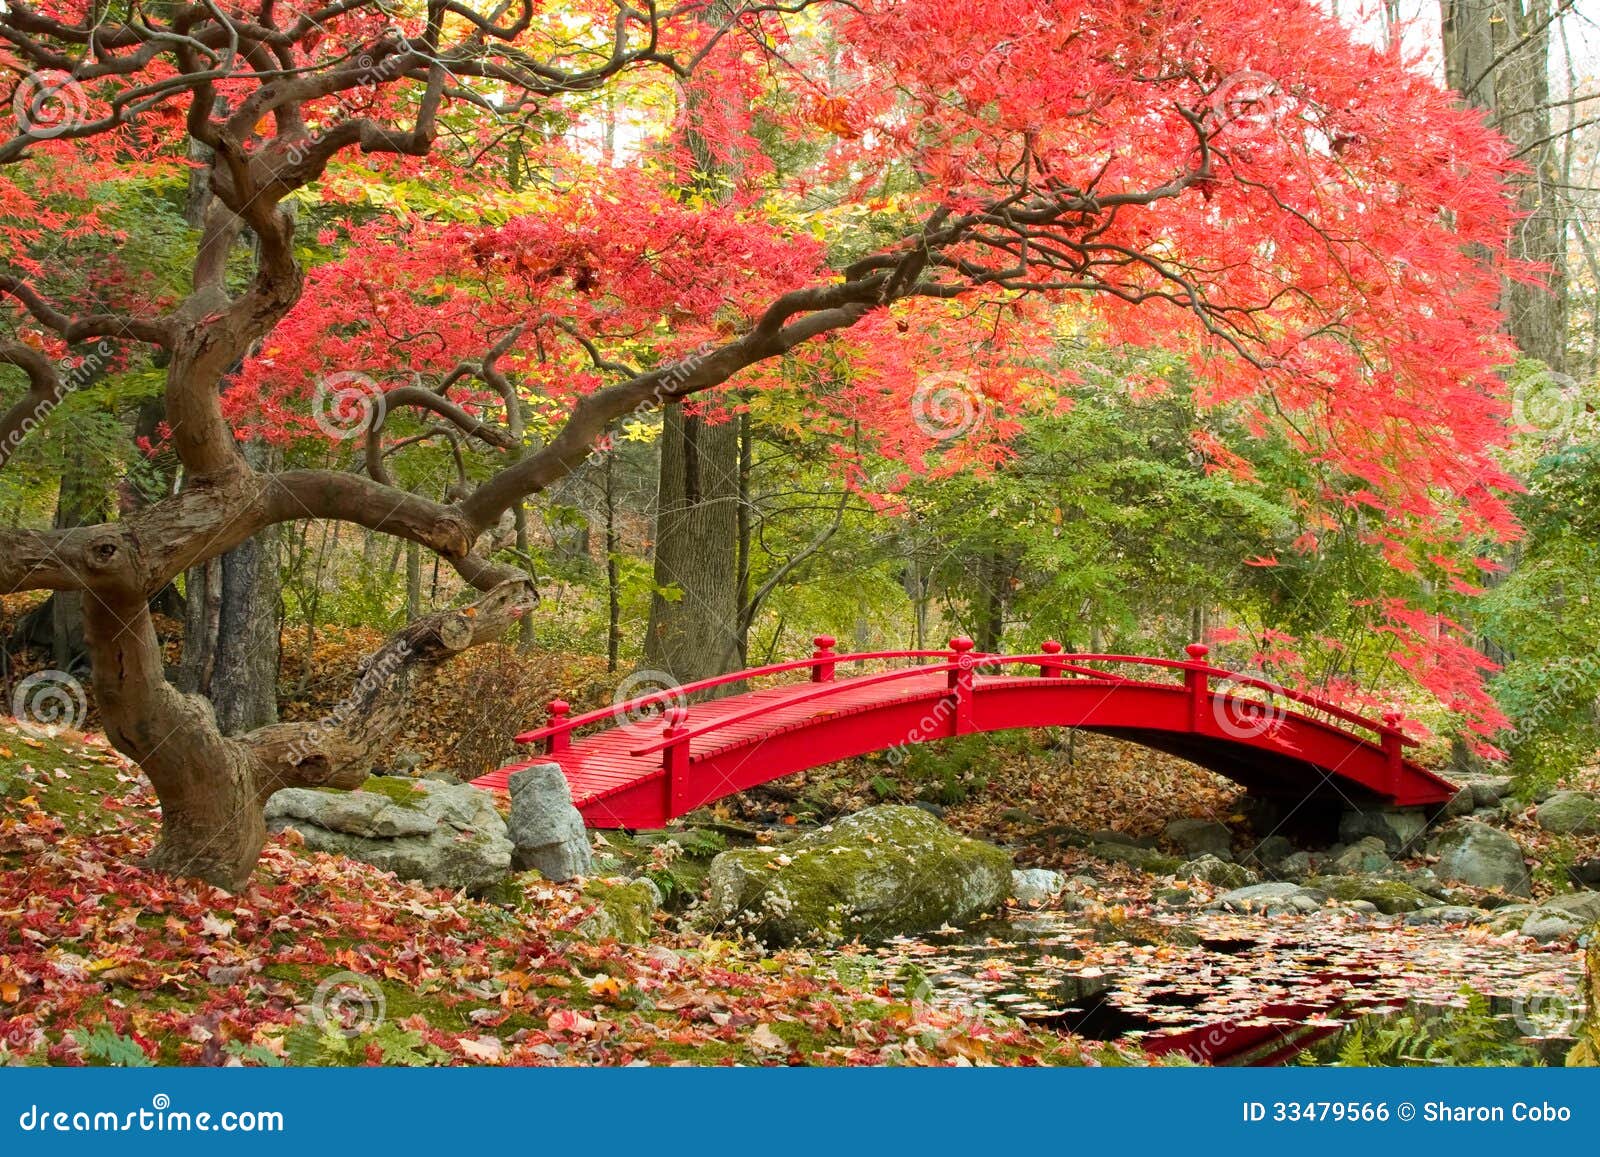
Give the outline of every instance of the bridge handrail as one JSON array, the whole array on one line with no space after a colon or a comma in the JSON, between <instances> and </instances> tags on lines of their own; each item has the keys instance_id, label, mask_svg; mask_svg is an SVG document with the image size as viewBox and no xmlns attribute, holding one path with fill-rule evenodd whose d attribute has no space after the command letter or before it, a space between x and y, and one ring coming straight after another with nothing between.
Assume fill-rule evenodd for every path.
<instances>
[{"instance_id":1,"label":"bridge handrail","mask_svg":"<svg viewBox=\"0 0 1600 1157\"><path fill-rule=\"evenodd\" d=\"M521 744L532 743L642 708L666 704L675 699L718 687L766 676L833 664L885 659L924 658L950 659L955 652L948 650L902 650L816 656L759 667L707 678L663 689L575 716L564 717L561 721L515 735L514 742ZM927 670L926 666L920 666L911 670Z\"/></svg>"},{"instance_id":2,"label":"bridge handrail","mask_svg":"<svg viewBox=\"0 0 1600 1157\"><path fill-rule=\"evenodd\" d=\"M1107 654L1059 654L1050 656L983 655L979 657L979 665L1001 665L1014 662L1026 665L1036 665L1047 659L1053 665L1064 660L1077 664L1088 662L1110 662L1132 664L1204 674L1208 680L1218 678L1236 685L1264 691L1313 708L1347 723L1366 728L1380 735L1391 732L1398 734L1404 746L1417 746L1418 742L1390 724L1366 717L1311 694L1295 690L1273 682L1194 660L1178 660L1156 657Z\"/></svg>"},{"instance_id":3,"label":"bridge handrail","mask_svg":"<svg viewBox=\"0 0 1600 1157\"><path fill-rule=\"evenodd\" d=\"M543 727L516 735L515 742L525 744L568 734L582 727L653 706L672 704L674 700L714 688L766 676L841 664L896 659L939 659L941 663L923 663L838 684L820 681L815 690L784 701L785 706L826 696L835 688L864 686L910 676L959 669L963 662L972 668L1012 665L1036 666L1056 672L1126 682L1140 681L1082 665L1089 662L1137 665L1204 675L1209 692L1212 678L1258 690L1307 706L1341 721L1382 735L1394 735L1402 746L1417 746L1418 742L1387 721L1373 720L1313 695L1193 659L1184 660L1103 653L1068 654L1060 651L1021 655L992 654L952 648L941 650L917 649L839 654L822 650L810 657L734 672L663 689L575 716L565 716ZM775 705L759 703L744 711L721 717L672 739L695 738L721 727L769 712ZM630 753L636 756L663 750L669 740Z\"/></svg>"},{"instance_id":4,"label":"bridge handrail","mask_svg":"<svg viewBox=\"0 0 1600 1157\"><path fill-rule=\"evenodd\" d=\"M817 683L811 691L783 700L783 707L809 702L837 693L905 678L961 669L960 662L937 663L899 669L851 679L844 682ZM732 724L762 715L772 710L774 705L767 703L758 703L741 711L714 719L692 729L678 730L654 743L629 751L630 756L637 757L659 752L670 745L691 740Z\"/></svg>"}]
</instances>

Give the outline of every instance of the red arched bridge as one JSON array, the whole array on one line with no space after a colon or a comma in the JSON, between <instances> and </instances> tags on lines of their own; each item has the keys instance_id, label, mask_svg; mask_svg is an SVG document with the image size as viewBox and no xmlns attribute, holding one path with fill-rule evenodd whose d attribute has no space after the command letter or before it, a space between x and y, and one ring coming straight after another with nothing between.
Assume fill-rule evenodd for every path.
<instances>
[{"instance_id":1,"label":"red arched bridge","mask_svg":"<svg viewBox=\"0 0 1600 1157\"><path fill-rule=\"evenodd\" d=\"M564 701L553 701L547 726L516 736L518 743L542 744L543 756L498 769L473 783L504 792L511 774L534 763L557 762L569 780L575 804L592 828L654 828L714 800L793 773L864 754L960 735L1020 728L1072 727L1112 736L1181 757L1238 781L1257 794L1414 806L1442 805L1456 792L1454 786L1404 757L1404 748L1416 744L1399 729L1399 714L1372 720L1308 694L1211 666L1205 645L1190 645L1187 660L1103 654L1068 654L1054 641L1029 655L982 654L967 637L953 638L948 649L837 654L834 639L823 636L810 659L764 666L652 692L609 707L574 716ZM810 680L763 686L707 701L692 701L706 691L806 671ZM908 665L843 677L839 665L903 663Z\"/></svg>"}]
</instances>

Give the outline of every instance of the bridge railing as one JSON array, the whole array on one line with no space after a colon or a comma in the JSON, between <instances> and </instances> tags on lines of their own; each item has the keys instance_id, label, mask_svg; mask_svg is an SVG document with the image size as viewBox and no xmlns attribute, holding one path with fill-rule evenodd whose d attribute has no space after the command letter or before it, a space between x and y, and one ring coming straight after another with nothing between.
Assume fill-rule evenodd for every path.
<instances>
[{"instance_id":1,"label":"bridge railing","mask_svg":"<svg viewBox=\"0 0 1600 1157\"><path fill-rule=\"evenodd\" d=\"M971 638L955 637L946 650L915 649L838 654L834 637L818 636L810 658L762 666L665 688L574 716L565 700L551 701L548 725L515 736L517 743L542 742L551 755L569 747L574 730L611 720L620 724L634 721L639 713L662 707L667 727L661 740L630 752L635 757L671 749L687 753L687 742L718 729L762 715L777 706L764 701L690 729L683 701L706 690L807 669L817 689L783 700L784 707L829 696L839 689L872 685L945 671L956 703L958 721L971 704L973 675L981 668L1034 666L1042 678L1070 677L1129 683L1144 682L1089 664L1138 666L1180 672L1198 713L1213 702L1212 680L1223 680L1222 698L1259 703L1236 693L1240 688L1260 691L1374 733L1391 762L1398 764L1403 747L1417 744L1400 730L1401 716L1392 712L1375 721L1314 695L1205 663L1209 649L1201 643L1187 646L1188 660L1103 653L1070 654L1055 640L1046 640L1038 654L1008 655L976 652ZM915 665L854 678L843 684L834 682L838 664L917 659Z\"/></svg>"}]
</instances>

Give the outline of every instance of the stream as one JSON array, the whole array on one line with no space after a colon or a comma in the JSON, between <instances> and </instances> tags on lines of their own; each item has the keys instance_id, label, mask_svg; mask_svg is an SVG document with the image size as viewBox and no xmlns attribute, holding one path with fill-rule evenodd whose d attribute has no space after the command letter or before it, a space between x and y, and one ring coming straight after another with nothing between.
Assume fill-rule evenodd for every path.
<instances>
[{"instance_id":1,"label":"stream","mask_svg":"<svg viewBox=\"0 0 1600 1157\"><path fill-rule=\"evenodd\" d=\"M1220 1064L1280 1064L1361 1018L1404 1008L1441 1011L1465 1005L1465 987L1485 995L1509 1037L1528 1039L1542 1056L1560 1063L1581 1015L1582 953L1536 946L1515 935L1497 936L1456 926L1407 926L1397 919L1331 907L1308 915L1271 916L1205 911L1152 911L1112 904L1078 911L1015 912L961 929L895 940L870 951L885 970L927 1000L955 1007L984 1006L1093 1039L1135 1041L1153 1052L1185 1051L1195 1061Z\"/></svg>"}]
</instances>

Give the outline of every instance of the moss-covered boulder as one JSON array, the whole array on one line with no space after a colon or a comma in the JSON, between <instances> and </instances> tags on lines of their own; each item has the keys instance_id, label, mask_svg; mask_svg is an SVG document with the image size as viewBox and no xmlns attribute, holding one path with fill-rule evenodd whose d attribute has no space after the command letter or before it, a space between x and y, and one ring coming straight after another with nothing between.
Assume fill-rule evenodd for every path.
<instances>
[{"instance_id":1,"label":"moss-covered boulder","mask_svg":"<svg viewBox=\"0 0 1600 1157\"><path fill-rule=\"evenodd\" d=\"M712 923L746 929L766 944L831 943L857 938L870 942L960 923L999 907L1011 887L1011 857L999 848L957 834L923 810L905 806L881 806L857 813L793 841L782 849L760 848L724 852L712 862L705 918Z\"/></svg>"},{"instance_id":2,"label":"moss-covered boulder","mask_svg":"<svg viewBox=\"0 0 1600 1157\"><path fill-rule=\"evenodd\" d=\"M594 903L594 910L582 920L576 929L581 936L591 940L613 939L625 944L642 944L648 942L654 927L653 916L661 904L662 896L656 885L646 878L629 881L597 879L589 882L584 889L584 897Z\"/></svg>"},{"instance_id":3,"label":"moss-covered boulder","mask_svg":"<svg viewBox=\"0 0 1600 1157\"><path fill-rule=\"evenodd\" d=\"M1305 881L1305 886L1326 892L1334 898L1347 903L1364 901L1375 906L1379 912L1388 915L1401 915L1428 908L1442 907L1441 902L1404 881L1363 876L1311 877Z\"/></svg>"},{"instance_id":4,"label":"moss-covered boulder","mask_svg":"<svg viewBox=\"0 0 1600 1157\"><path fill-rule=\"evenodd\" d=\"M347 856L427 885L483 893L505 879L511 866L512 844L490 794L474 787L428 780L401 780L381 777L369 780L361 791L339 792L292 788L279 791L270 798L264 811L270 831L296 830L308 850Z\"/></svg>"}]
</instances>

